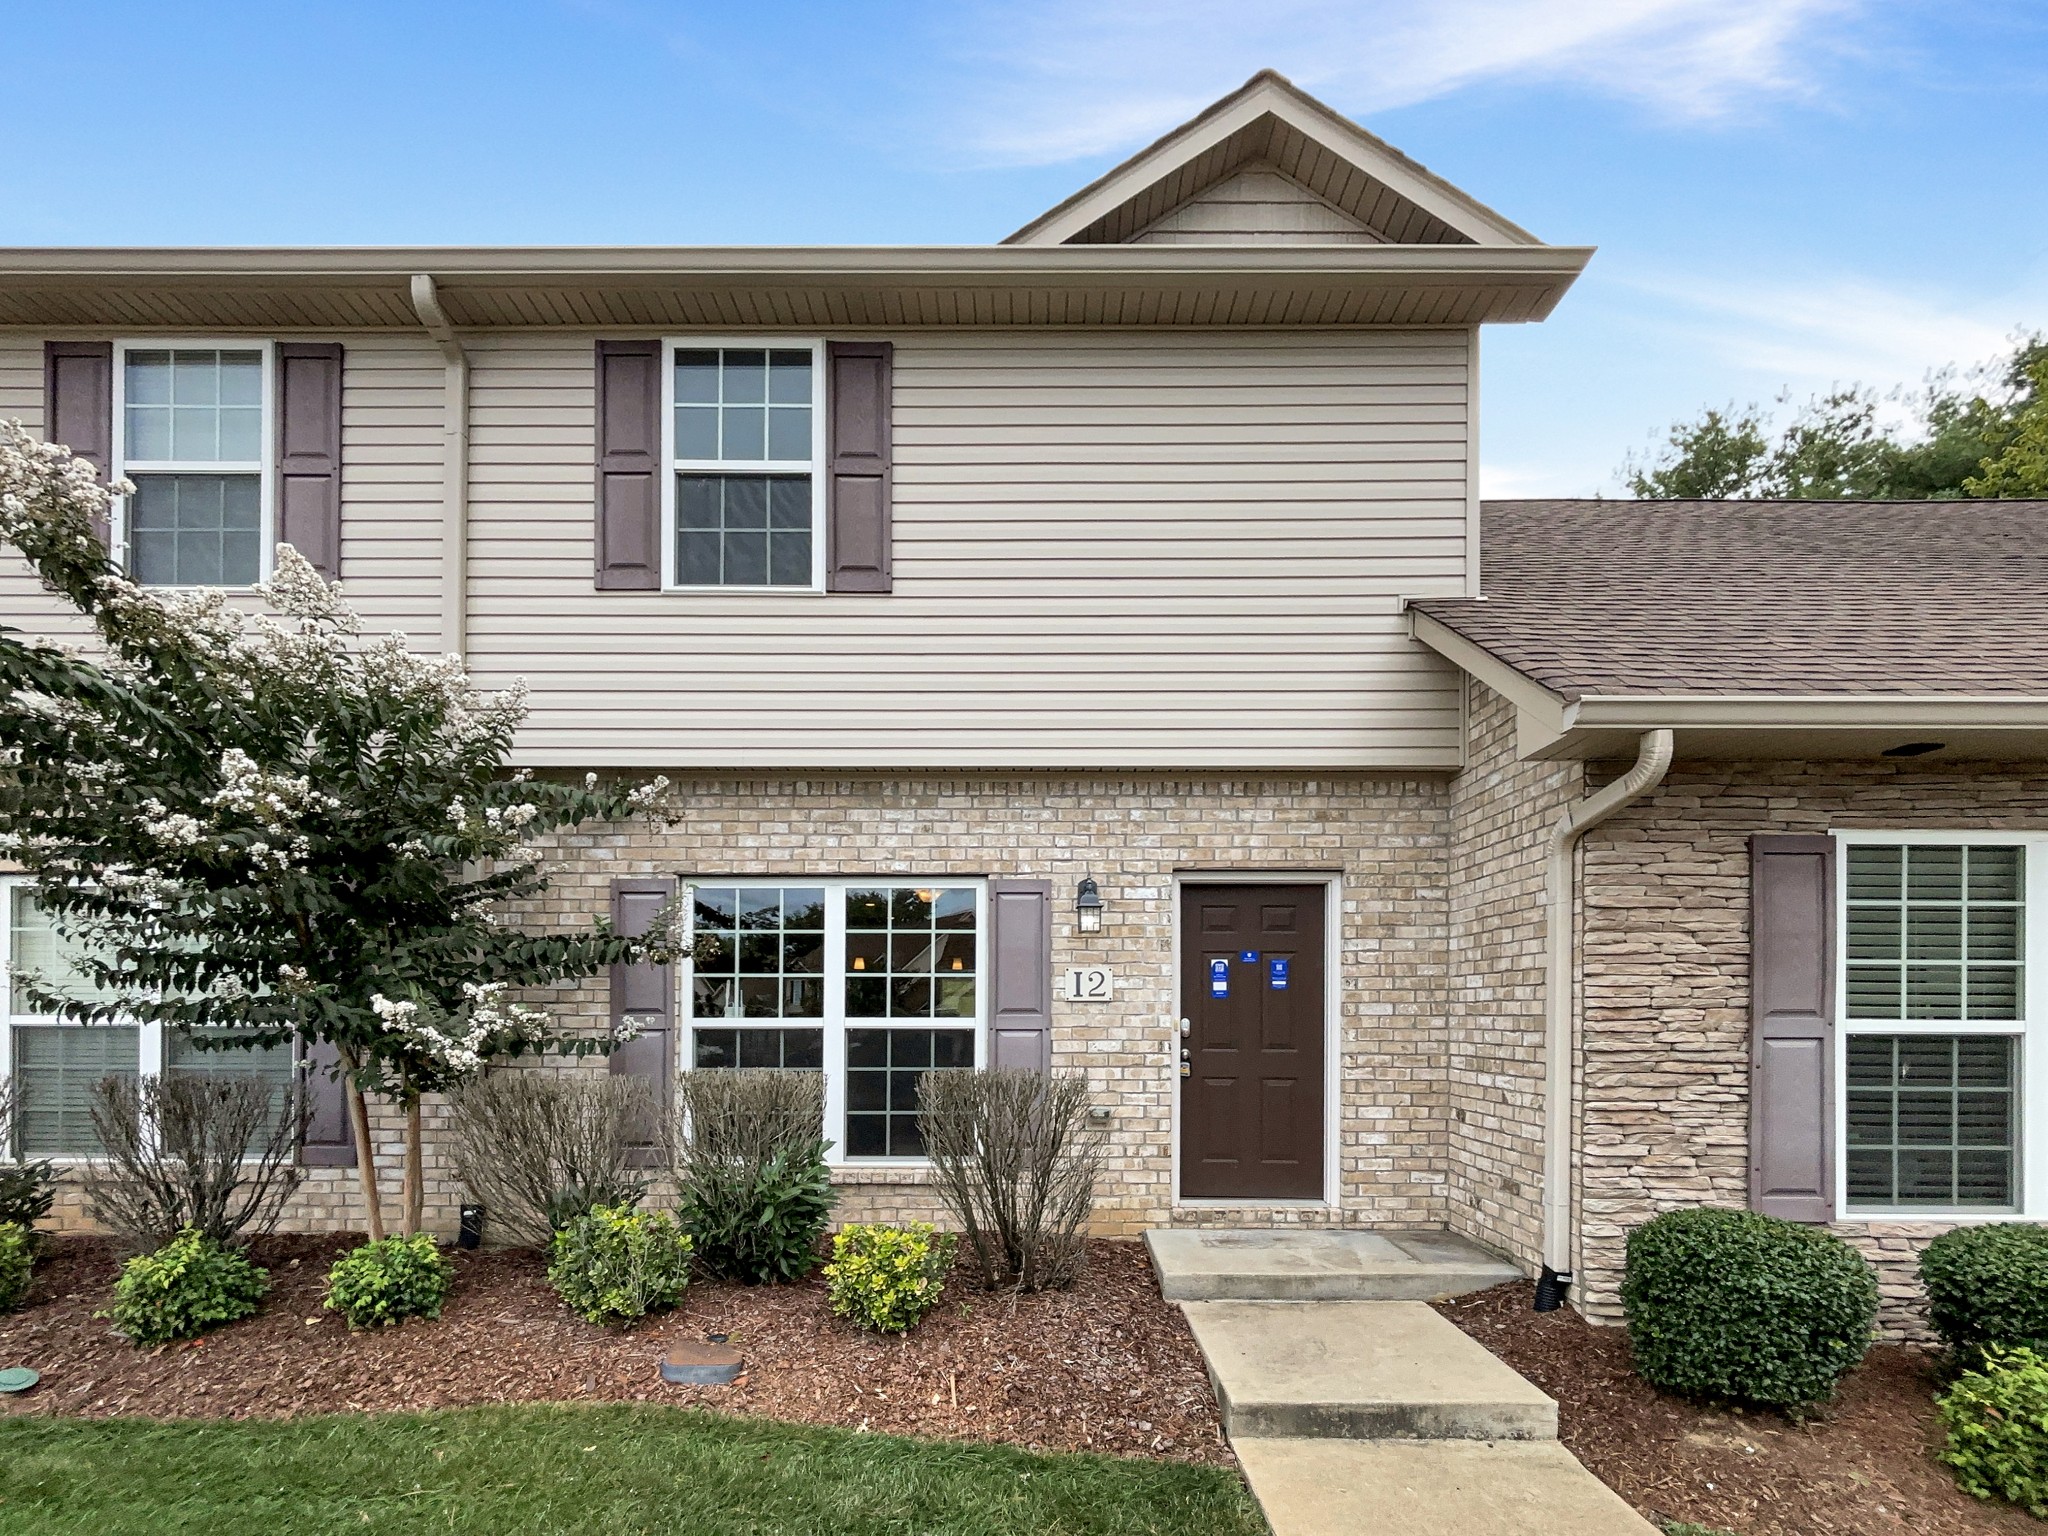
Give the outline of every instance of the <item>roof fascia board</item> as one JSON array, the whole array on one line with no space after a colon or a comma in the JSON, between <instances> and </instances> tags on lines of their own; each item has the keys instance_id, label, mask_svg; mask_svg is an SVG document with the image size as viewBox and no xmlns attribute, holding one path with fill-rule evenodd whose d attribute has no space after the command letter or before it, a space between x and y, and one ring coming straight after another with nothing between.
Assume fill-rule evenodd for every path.
<instances>
[{"instance_id":1,"label":"roof fascia board","mask_svg":"<svg viewBox=\"0 0 2048 1536\"><path fill-rule=\"evenodd\" d=\"M1553 738L1561 735L1571 726L1569 702L1421 610L1412 607L1407 610L1411 636L1431 648L1516 706L1537 730Z\"/></svg>"},{"instance_id":2,"label":"roof fascia board","mask_svg":"<svg viewBox=\"0 0 2048 1536\"><path fill-rule=\"evenodd\" d=\"M1533 235L1419 165L1383 141L1276 76L1260 75L1237 93L1126 161L1004 240L1004 246L1058 246L1171 172L1267 114L1275 116L1481 245L1540 246Z\"/></svg>"},{"instance_id":3,"label":"roof fascia board","mask_svg":"<svg viewBox=\"0 0 2048 1536\"><path fill-rule=\"evenodd\" d=\"M1569 710L1568 728L1637 730L1657 728L1838 729L1958 728L1977 727L2048 729L2048 698L2034 696L1898 695L1769 695L1590 695L1577 700Z\"/></svg>"}]
</instances>

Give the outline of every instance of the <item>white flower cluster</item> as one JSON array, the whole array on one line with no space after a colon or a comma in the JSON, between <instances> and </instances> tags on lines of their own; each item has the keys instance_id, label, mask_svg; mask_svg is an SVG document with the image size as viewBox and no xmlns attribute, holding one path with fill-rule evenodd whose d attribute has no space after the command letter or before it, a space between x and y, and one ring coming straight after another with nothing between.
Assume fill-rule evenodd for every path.
<instances>
[{"instance_id":1,"label":"white flower cluster","mask_svg":"<svg viewBox=\"0 0 2048 1536\"><path fill-rule=\"evenodd\" d=\"M440 1023L428 1018L418 1002L375 995L371 1004L386 1031L398 1035L445 1070L461 1076L480 1071L489 1055L539 1037L548 1019L544 1011L505 1001L503 983L463 984L465 1002L457 1014Z\"/></svg>"}]
</instances>

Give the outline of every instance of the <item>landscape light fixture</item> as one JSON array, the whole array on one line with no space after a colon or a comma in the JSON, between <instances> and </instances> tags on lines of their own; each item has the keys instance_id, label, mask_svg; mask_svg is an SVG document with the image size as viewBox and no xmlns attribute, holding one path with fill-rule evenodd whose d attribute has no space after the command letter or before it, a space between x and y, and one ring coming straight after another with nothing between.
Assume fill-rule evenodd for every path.
<instances>
[{"instance_id":1,"label":"landscape light fixture","mask_svg":"<svg viewBox=\"0 0 2048 1536\"><path fill-rule=\"evenodd\" d=\"M1084 876L1079 883L1075 905L1078 932L1086 934L1100 933L1104 907L1097 883L1092 876Z\"/></svg>"}]
</instances>

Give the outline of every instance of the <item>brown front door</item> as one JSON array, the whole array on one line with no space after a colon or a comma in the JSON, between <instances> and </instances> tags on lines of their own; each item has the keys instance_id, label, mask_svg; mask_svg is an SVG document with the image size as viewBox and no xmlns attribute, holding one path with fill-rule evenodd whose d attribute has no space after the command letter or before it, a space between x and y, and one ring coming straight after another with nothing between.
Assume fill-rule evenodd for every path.
<instances>
[{"instance_id":1,"label":"brown front door","mask_svg":"<svg viewBox=\"0 0 2048 1536\"><path fill-rule=\"evenodd\" d=\"M1283 884L1189 885L1181 893L1181 1005L1189 1029L1182 1042L1191 1071L1181 1081L1181 1194L1192 1198L1321 1198L1324 1194L1325 952L1325 886Z\"/></svg>"}]
</instances>

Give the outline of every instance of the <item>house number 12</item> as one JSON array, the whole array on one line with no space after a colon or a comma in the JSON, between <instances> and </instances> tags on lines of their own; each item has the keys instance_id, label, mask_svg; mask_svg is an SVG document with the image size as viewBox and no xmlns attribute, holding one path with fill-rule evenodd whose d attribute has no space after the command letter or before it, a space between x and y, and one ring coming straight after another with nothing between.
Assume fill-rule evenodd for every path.
<instances>
[{"instance_id":1,"label":"house number 12","mask_svg":"<svg viewBox=\"0 0 2048 1536\"><path fill-rule=\"evenodd\" d=\"M1113 975L1108 967L1068 968L1064 973L1064 996L1066 1000L1089 1002L1110 1000L1113 990Z\"/></svg>"}]
</instances>

